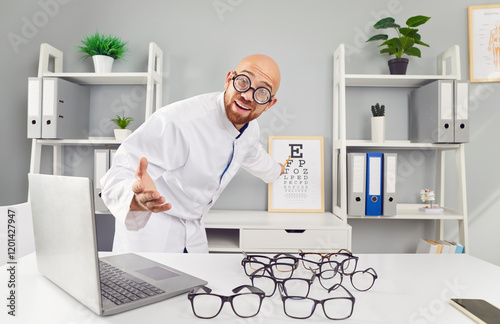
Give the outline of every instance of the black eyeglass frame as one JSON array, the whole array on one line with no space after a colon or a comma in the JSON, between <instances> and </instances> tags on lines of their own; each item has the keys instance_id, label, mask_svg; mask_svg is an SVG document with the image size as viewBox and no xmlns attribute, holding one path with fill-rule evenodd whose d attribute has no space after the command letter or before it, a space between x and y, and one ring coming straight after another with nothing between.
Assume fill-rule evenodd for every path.
<instances>
[{"instance_id":1,"label":"black eyeglass frame","mask_svg":"<svg viewBox=\"0 0 500 324\"><path fill-rule=\"evenodd\" d=\"M260 289L256 287L249 285L242 285L233 289L232 292L236 294L230 296L226 296L217 294L212 294L212 289L205 286L200 286L191 290L188 294L188 299L190 300L193 312L196 317L204 319L209 319L214 318L219 315L225 303L225 302L229 302L234 313L238 316L242 318L248 318L256 316L260 311L263 299L265 298L265 293ZM214 316L208 317L199 316L195 309L194 302L194 298L200 295L209 295L219 297L221 300L220 308ZM234 298L246 294L256 294L259 298L259 305L256 313L252 315L247 316L243 316L237 313L234 307L233 302ZM244 289L248 289L251 293L238 293ZM199 289L203 290L203 293L196 293Z\"/></svg>"},{"instance_id":2,"label":"black eyeglass frame","mask_svg":"<svg viewBox=\"0 0 500 324\"><path fill-rule=\"evenodd\" d=\"M375 282L378 277L378 275L374 269L370 267L364 270L358 270L353 272L349 274L344 274L340 271L337 271L334 276L328 277L321 273L317 273L315 270L311 270L319 279L320 284L324 289L329 290L334 290L341 286L342 286L343 278L345 276L349 276L351 284L357 291L364 292L370 290L373 286ZM353 278L356 273L367 273L372 276L373 279L371 284L368 288L364 289L359 289L354 283ZM324 285L322 279L327 280L331 279L338 276L339 282L330 287L327 287ZM331 270L325 270L328 271L333 271Z\"/></svg>"},{"instance_id":3,"label":"black eyeglass frame","mask_svg":"<svg viewBox=\"0 0 500 324\"><path fill-rule=\"evenodd\" d=\"M272 262L268 264L258 261L254 261L246 259L242 259L242 264L244 271L247 276L254 274L258 274L258 272L262 272L262 273L266 272L276 279L281 280L287 279L292 277L294 271L297 267L297 264L284 263L276 262ZM250 272L249 271L246 266L247 263L251 263L254 265L258 264L259 266L256 270L253 266L248 266L254 271ZM286 277L281 278L275 274L274 268L276 268L276 271L280 273L287 274ZM285 267L288 269L281 271L278 267Z\"/></svg>"},{"instance_id":4,"label":"black eyeglass frame","mask_svg":"<svg viewBox=\"0 0 500 324\"><path fill-rule=\"evenodd\" d=\"M305 269L313 271L320 269L322 272L326 270L322 267L326 264L330 265L331 270L338 271L340 270L343 274L348 275L356 270L357 264L359 257L355 256L348 250L344 249L335 252L330 253L308 252L304 252L301 250L299 250L299 254L300 258ZM352 262L351 261L355 262L354 270L350 272L345 272L343 264ZM314 261L304 258L308 255L317 255L321 257L319 262ZM346 258L344 260L338 261L330 259L334 256L341 256ZM313 265L317 266L314 268L311 266Z\"/></svg>"},{"instance_id":5,"label":"black eyeglass frame","mask_svg":"<svg viewBox=\"0 0 500 324\"><path fill-rule=\"evenodd\" d=\"M335 297L327 298L320 300L315 299L310 297L290 296L283 295L281 288L280 291L281 297L283 304L283 308L286 315L292 318L297 319L306 319L311 317L314 313L317 305L320 304L322 305L324 315L329 319L334 320L341 320L346 319L352 316L353 311L355 302L355 298L350 291L345 288L344 286L340 285L347 293L349 297ZM349 315L345 317L341 318L333 318L328 316L324 307L325 302L330 300L334 300L337 299L346 299L351 300L351 307ZM313 301L314 304L308 317L300 317L292 316L287 313L286 306L286 299L291 299L300 300L307 299ZM331 289L327 291L329 293L334 289Z\"/></svg>"},{"instance_id":6,"label":"black eyeglass frame","mask_svg":"<svg viewBox=\"0 0 500 324\"><path fill-rule=\"evenodd\" d=\"M267 278L271 279L274 283L274 288L271 294L264 296L269 297L273 296L276 291L276 287L280 286L286 296L288 293L285 288L285 283L295 281L303 281L307 282L308 286L307 294L302 297L307 297L309 294L311 286L315 280L316 275L314 273L310 279L302 278L293 278L295 277L284 279L277 279L267 270L264 271L269 275L264 274L256 273L262 270L256 270L253 274L249 275L252 285L256 287L253 281L257 278Z\"/></svg>"},{"instance_id":7,"label":"black eyeglass frame","mask_svg":"<svg viewBox=\"0 0 500 324\"><path fill-rule=\"evenodd\" d=\"M251 87L251 82L250 77L244 74L239 74L235 71L232 72L235 74L232 78L233 84L233 88L237 91L241 93L244 93L251 89L253 90L253 92L252 97L255 102L260 105L264 105L272 101L273 97L271 90L265 87L261 87L255 88ZM269 99L265 102L261 102L256 99L256 92L261 89L262 89L266 90L269 94ZM236 80L239 76L244 77L248 80L248 86L245 90L241 90L237 88L236 84Z\"/></svg>"}]
</instances>

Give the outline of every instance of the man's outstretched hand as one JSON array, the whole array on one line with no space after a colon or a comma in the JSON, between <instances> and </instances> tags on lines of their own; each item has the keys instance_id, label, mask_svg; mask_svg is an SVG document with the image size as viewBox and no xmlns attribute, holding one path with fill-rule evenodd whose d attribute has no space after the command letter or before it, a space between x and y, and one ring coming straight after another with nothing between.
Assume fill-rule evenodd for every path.
<instances>
[{"instance_id":1,"label":"man's outstretched hand","mask_svg":"<svg viewBox=\"0 0 500 324\"><path fill-rule=\"evenodd\" d=\"M170 203L166 203L166 199L159 194L153 181L147 172L148 162L146 158L142 157L139 162L135 175L136 180L132 186L132 191L134 192L134 196L130 205L130 211L150 211L156 213L166 211L172 208Z\"/></svg>"}]
</instances>

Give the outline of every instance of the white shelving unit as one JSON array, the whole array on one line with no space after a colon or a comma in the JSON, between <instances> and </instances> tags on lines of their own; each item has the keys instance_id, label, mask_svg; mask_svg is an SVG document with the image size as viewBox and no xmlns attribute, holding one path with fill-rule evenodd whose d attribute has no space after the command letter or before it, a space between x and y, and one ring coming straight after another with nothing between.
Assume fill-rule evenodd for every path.
<instances>
[{"instance_id":1,"label":"white shelving unit","mask_svg":"<svg viewBox=\"0 0 500 324\"><path fill-rule=\"evenodd\" d=\"M444 220L453 220L458 222L459 235L460 243L465 246L465 251L468 251L468 233L465 164L464 143L452 144L409 143L411 141L387 141L383 143L373 143L368 140L348 140L346 134L346 130L348 123L346 116L346 87L417 88L437 80L460 80L460 63L458 46L451 47L438 57L438 75L387 75L349 74L345 73L345 51L343 43L336 50L334 55L333 128L333 205L332 209L333 213L343 220L354 219L405 219L436 220L436 239L444 239ZM347 214L347 193L346 154L352 149L376 149L381 151L408 150L433 150L437 152L437 161L436 172L437 176L436 191L439 206L444 206L445 210L443 214L425 214L418 211L419 204L397 204L397 216L351 216ZM445 195L445 170L446 166L445 155L447 151L455 151L458 209L446 208ZM337 181L340 185L337 190ZM447 72L449 66L451 71ZM423 188L414 188L418 190Z\"/></svg>"},{"instance_id":2,"label":"white shelving unit","mask_svg":"<svg viewBox=\"0 0 500 324\"><path fill-rule=\"evenodd\" d=\"M63 72L63 52L46 43L41 44L40 51L38 75L41 78L46 77L59 78L82 85L146 85L146 105L144 111L146 120L156 109L161 108L162 100L162 85L163 51L153 42L149 44L148 65L148 72L122 73L105 73L101 74L91 73L79 73ZM87 145L92 146L119 145L120 142L111 137L109 138L69 139L33 139L30 166L30 172L35 173L40 173L41 153L43 146L53 146L53 174L59 175L63 173L61 160L64 146L71 145ZM49 71L49 66L53 66L53 71Z\"/></svg>"},{"instance_id":3,"label":"white shelving unit","mask_svg":"<svg viewBox=\"0 0 500 324\"><path fill-rule=\"evenodd\" d=\"M209 213L204 221L207 229L209 250L213 252L238 252L242 251L263 252L288 252L297 253L299 249L313 251L322 251L329 252L343 248L351 249L351 226L331 213L269 213L264 211L214 210ZM145 120L156 110L161 107L162 95L162 50L154 43L149 44L148 72L141 73L109 73L103 74L62 72L63 53L48 44L41 44L38 77L55 77L83 85L146 85L146 97ZM101 146L118 145L122 143L112 138L90 138L86 139L33 139L31 156L30 173L40 173L41 153L43 146L51 146L53 150L53 174L59 175L64 173L61 162L64 146ZM54 71L49 71L49 66L53 66Z\"/></svg>"}]
</instances>

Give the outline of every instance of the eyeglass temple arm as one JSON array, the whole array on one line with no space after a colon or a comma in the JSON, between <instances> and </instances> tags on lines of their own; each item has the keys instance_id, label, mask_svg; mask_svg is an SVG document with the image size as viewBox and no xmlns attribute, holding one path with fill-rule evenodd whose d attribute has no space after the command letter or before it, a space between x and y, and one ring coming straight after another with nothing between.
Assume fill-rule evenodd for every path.
<instances>
[{"instance_id":1,"label":"eyeglass temple arm","mask_svg":"<svg viewBox=\"0 0 500 324\"><path fill-rule=\"evenodd\" d=\"M374 269L370 267L371 268L368 268L362 271L364 273L368 273L372 274L375 278L378 278L378 275L376 271L374 270L376 269Z\"/></svg>"},{"instance_id":2,"label":"eyeglass temple arm","mask_svg":"<svg viewBox=\"0 0 500 324\"><path fill-rule=\"evenodd\" d=\"M260 294L264 294L264 292L260 289L254 286L248 285L242 285L238 287L237 287L232 290L233 293L237 293L246 288L247 289L251 292L253 293Z\"/></svg>"},{"instance_id":3,"label":"eyeglass temple arm","mask_svg":"<svg viewBox=\"0 0 500 324\"><path fill-rule=\"evenodd\" d=\"M212 291L213 290L205 286L199 286L194 288L188 293L190 294L194 294L200 289L201 289L206 293L211 293Z\"/></svg>"}]
</instances>

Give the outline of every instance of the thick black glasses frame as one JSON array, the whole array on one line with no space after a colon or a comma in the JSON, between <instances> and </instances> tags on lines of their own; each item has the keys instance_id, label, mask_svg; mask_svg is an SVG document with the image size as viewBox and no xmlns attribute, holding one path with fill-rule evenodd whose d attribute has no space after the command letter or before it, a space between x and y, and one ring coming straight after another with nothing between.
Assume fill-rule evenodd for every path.
<instances>
[{"instance_id":1,"label":"thick black glasses frame","mask_svg":"<svg viewBox=\"0 0 500 324\"><path fill-rule=\"evenodd\" d=\"M206 319L210 319L218 316L223 307L225 302L229 302L230 303L234 313L238 316L244 318L248 318L257 315L260 311L263 299L265 298L265 293L260 289L256 287L249 285L243 285L233 289L232 291L236 295L226 296L216 294L212 294L212 289L205 286L201 286L196 288L192 290L188 293L188 299L190 300L194 315L199 318ZM219 297L221 300L221 304L219 309L215 315L210 317L203 317L198 315L195 309L194 302L194 298L200 295L209 295ZM235 309L233 303L234 298L241 295L245 295L246 294L256 294L259 298L259 306L257 311L255 314L248 316L243 316L238 314ZM244 289L248 289L251 293L238 293ZM198 289L202 289L205 293L197 293Z\"/></svg>"},{"instance_id":2,"label":"thick black glasses frame","mask_svg":"<svg viewBox=\"0 0 500 324\"><path fill-rule=\"evenodd\" d=\"M244 93L251 89L253 90L253 94L252 96L254 100L257 104L264 105L270 102L274 96L272 95L270 90L268 88L264 87L259 87L255 89L255 88L251 87L251 81L249 77L247 75L243 74L239 74L238 75L236 71L233 71L235 75L232 79L233 81L233 86L235 90L241 93ZM268 100L264 102L261 102L256 99L256 92L261 89L265 90L269 93L269 97L270 96ZM239 77L245 77L248 81L248 87L244 90L240 90L236 85L236 78L238 78Z\"/></svg>"},{"instance_id":3,"label":"thick black glasses frame","mask_svg":"<svg viewBox=\"0 0 500 324\"><path fill-rule=\"evenodd\" d=\"M289 277L291 277L294 271L298 266L300 259L290 254L284 253L280 253L275 255L271 257L265 255L251 254L247 254L243 252L244 257L242 260L242 265L244 269L247 276L249 276L253 274L257 274L258 271L266 271L272 276L276 278L273 268L274 266L278 272L283 273L290 272ZM246 266L247 263L250 263L249 267L252 269L252 272L248 272ZM281 268L285 268L287 270L278 270ZM277 278L280 279L287 279L285 278Z\"/></svg>"},{"instance_id":4,"label":"thick black glasses frame","mask_svg":"<svg viewBox=\"0 0 500 324\"><path fill-rule=\"evenodd\" d=\"M275 278L266 268L265 272L269 275L257 273L261 271L259 270L255 271L253 274L249 275L251 281L253 286L255 286L254 280L260 278L266 278L271 279L274 283L274 288L271 294L265 295L267 297L273 296L276 290L276 287L280 286L284 294L289 295L285 288L286 282L298 281L302 281L307 282L308 286L307 294L302 297L307 297L310 291L310 288L314 281L317 274L314 274L310 279L302 278L295 278L279 279Z\"/></svg>"},{"instance_id":5,"label":"thick black glasses frame","mask_svg":"<svg viewBox=\"0 0 500 324\"><path fill-rule=\"evenodd\" d=\"M292 296L285 296L281 289L280 290L281 297L283 304L284 311L286 315L292 318L299 319L305 319L309 318L313 315L317 305L319 304L322 306L324 314L328 319L335 320L341 320L349 318L353 312L355 300L354 296L343 286L340 286L346 291L349 297L335 297L319 300L308 297ZM328 316L324 307L325 302L331 300L335 300L338 299L346 299L351 300L352 304L350 311L348 316L341 318L334 318ZM308 317L298 317L292 316L287 313L286 306L286 299L301 300L307 299L314 302L314 304ZM331 289L327 291L330 293L333 290Z\"/></svg>"}]
</instances>

